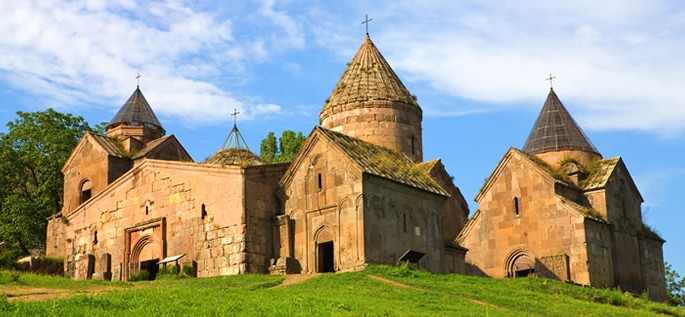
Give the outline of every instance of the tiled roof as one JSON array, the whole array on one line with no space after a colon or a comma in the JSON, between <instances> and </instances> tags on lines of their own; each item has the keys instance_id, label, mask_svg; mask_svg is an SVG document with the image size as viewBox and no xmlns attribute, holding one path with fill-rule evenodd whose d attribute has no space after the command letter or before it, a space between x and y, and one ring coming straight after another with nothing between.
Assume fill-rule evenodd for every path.
<instances>
[{"instance_id":1,"label":"tiled roof","mask_svg":"<svg viewBox=\"0 0 685 317\"><path fill-rule=\"evenodd\" d=\"M418 106L416 100L402 83L398 77L367 35L363 43L343 74L323 108L322 113L327 109L345 105L350 103L359 105L381 103L387 102L391 103L396 102L404 103L410 105Z\"/></svg>"},{"instance_id":2,"label":"tiled roof","mask_svg":"<svg viewBox=\"0 0 685 317\"><path fill-rule=\"evenodd\" d=\"M620 157L616 157L614 158L605 159L591 163L589 164L593 164L591 172L581 183L580 186L583 190L591 190L605 187L606 184L611 174L620 160Z\"/></svg>"},{"instance_id":3,"label":"tiled roof","mask_svg":"<svg viewBox=\"0 0 685 317\"><path fill-rule=\"evenodd\" d=\"M122 123L132 124L136 123L151 124L158 127L163 130L162 126L143 95L140 89L136 87L136 89L110 122L108 127Z\"/></svg>"},{"instance_id":4,"label":"tiled roof","mask_svg":"<svg viewBox=\"0 0 685 317\"><path fill-rule=\"evenodd\" d=\"M551 151L570 150L578 150L600 154L563 105L553 90L551 90L523 148L524 151L530 154L537 154Z\"/></svg>"},{"instance_id":5,"label":"tiled roof","mask_svg":"<svg viewBox=\"0 0 685 317\"><path fill-rule=\"evenodd\" d=\"M434 165L436 161L431 161L423 163L415 163L408 156L343 134L319 127L315 128L345 153L348 157L361 167L365 173L388 179L393 181L444 196L449 197L449 193L438 184L430 175L430 170Z\"/></svg>"},{"instance_id":6,"label":"tiled roof","mask_svg":"<svg viewBox=\"0 0 685 317\"><path fill-rule=\"evenodd\" d=\"M90 132L87 132L92 138L94 140L111 156L118 157L124 157L127 155L123 152L121 147L117 145L116 141L111 138L107 136L94 133Z\"/></svg>"}]
</instances>

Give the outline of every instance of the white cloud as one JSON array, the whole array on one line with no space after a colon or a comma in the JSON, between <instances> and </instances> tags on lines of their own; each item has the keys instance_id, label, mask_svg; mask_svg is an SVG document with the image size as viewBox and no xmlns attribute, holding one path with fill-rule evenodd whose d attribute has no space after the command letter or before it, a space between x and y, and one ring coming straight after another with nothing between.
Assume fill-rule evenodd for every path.
<instances>
[{"instance_id":1,"label":"white cloud","mask_svg":"<svg viewBox=\"0 0 685 317\"><path fill-rule=\"evenodd\" d=\"M0 7L0 77L18 88L43 97L48 104L64 107L76 107L88 104L105 104L114 112L123 102L122 92L133 91L135 73L142 72L141 87L152 103L158 115L178 117L193 123L218 121L234 108L256 108L245 113L262 111L264 107L241 101L245 99L221 88L212 82L217 76L242 78L240 73L247 59L266 54L266 48L258 43L247 41L236 43L231 22L206 12L201 12L176 1L155 1L140 5L127 0L113 1L92 1L75 2L22 1L4 2ZM232 74L224 74L220 68L231 68ZM280 111L276 105L268 108L272 112Z\"/></svg>"},{"instance_id":2,"label":"white cloud","mask_svg":"<svg viewBox=\"0 0 685 317\"><path fill-rule=\"evenodd\" d=\"M434 2L419 5L412 1L393 1L394 15L378 19L380 23L400 24L395 27L387 27L372 37L394 68L416 83L425 83L441 94L489 103L491 110L528 104L533 108L540 107L547 93L546 75L551 72L556 74L555 89L562 100L587 129L638 129L668 135L685 131L685 95L679 93L685 80L685 61L678 54L685 50L683 8L673 8L662 2L608 1L523 2L517 1L489 2ZM463 113L457 109L453 113Z\"/></svg>"},{"instance_id":3,"label":"white cloud","mask_svg":"<svg viewBox=\"0 0 685 317\"><path fill-rule=\"evenodd\" d=\"M259 10L260 14L265 17L284 32L286 36L275 35L272 37L272 41L281 47L286 48L294 47L295 48L302 48L305 43L305 38L301 23L292 17L284 10L274 10L275 0L263 0L262 5Z\"/></svg>"}]
</instances>

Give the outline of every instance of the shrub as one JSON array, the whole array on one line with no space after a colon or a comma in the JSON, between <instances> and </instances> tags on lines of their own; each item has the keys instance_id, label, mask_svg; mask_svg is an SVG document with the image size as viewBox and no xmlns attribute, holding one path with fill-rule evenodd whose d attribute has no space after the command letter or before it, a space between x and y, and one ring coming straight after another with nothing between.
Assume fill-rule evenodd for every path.
<instances>
[{"instance_id":1,"label":"shrub","mask_svg":"<svg viewBox=\"0 0 685 317\"><path fill-rule=\"evenodd\" d=\"M149 280L150 276L149 272L146 270L142 269L140 272L130 277L129 280L131 282L140 281Z\"/></svg>"},{"instance_id":2,"label":"shrub","mask_svg":"<svg viewBox=\"0 0 685 317\"><path fill-rule=\"evenodd\" d=\"M16 261L20 258L22 254L19 250L15 249L7 249L0 251L0 268L5 269L16 269Z\"/></svg>"},{"instance_id":3,"label":"shrub","mask_svg":"<svg viewBox=\"0 0 685 317\"><path fill-rule=\"evenodd\" d=\"M187 262L182 265L182 276L189 277L196 277L196 273L197 273L194 266L193 266L192 262Z\"/></svg>"}]
</instances>

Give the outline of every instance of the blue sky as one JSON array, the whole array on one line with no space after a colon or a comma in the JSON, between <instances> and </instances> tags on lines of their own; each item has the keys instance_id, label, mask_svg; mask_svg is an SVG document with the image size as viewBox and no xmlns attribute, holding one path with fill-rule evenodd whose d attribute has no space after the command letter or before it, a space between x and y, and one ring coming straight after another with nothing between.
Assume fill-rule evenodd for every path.
<instances>
[{"instance_id":1,"label":"blue sky","mask_svg":"<svg viewBox=\"0 0 685 317\"><path fill-rule=\"evenodd\" d=\"M233 123L229 114L234 108L241 112L238 125L252 150L258 152L260 140L270 131L295 130L308 134L317 123L319 111L364 37L363 15L369 13L371 38L418 101L424 111L424 159L441 158L474 211L477 207L472 198L509 147L522 147L549 90L548 73L555 74L555 91L604 157L622 156L645 199L643 206L644 219L668 241L664 247L665 259L685 275L685 212L682 201L685 187L685 94L680 93L685 80L685 7L677 1L419 1L402 0L354 1L94 1L24 1L0 2L0 123L12 120L16 111L38 111L50 107L85 117L91 124L110 120L136 87L136 74L141 72L140 87L167 131L176 135L197 162L205 159L221 146Z\"/></svg>"}]
</instances>

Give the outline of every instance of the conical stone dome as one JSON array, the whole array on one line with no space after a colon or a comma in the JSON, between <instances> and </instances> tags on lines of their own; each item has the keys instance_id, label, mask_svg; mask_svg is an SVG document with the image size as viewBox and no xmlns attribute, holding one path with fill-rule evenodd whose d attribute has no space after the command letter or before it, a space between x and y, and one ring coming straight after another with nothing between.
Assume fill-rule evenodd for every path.
<instances>
[{"instance_id":1,"label":"conical stone dome","mask_svg":"<svg viewBox=\"0 0 685 317\"><path fill-rule=\"evenodd\" d=\"M422 143L421 128L422 112L415 97L411 95L371 40L368 34L340 79L320 113L320 122L322 127L349 135L356 138L406 154L415 161L422 161Z\"/></svg>"}]
</instances>

